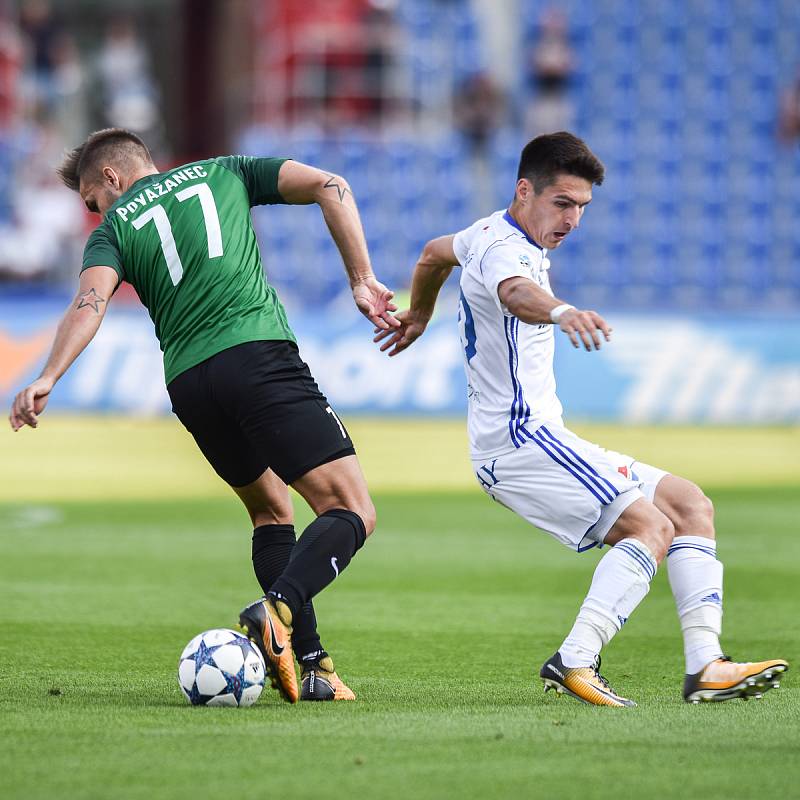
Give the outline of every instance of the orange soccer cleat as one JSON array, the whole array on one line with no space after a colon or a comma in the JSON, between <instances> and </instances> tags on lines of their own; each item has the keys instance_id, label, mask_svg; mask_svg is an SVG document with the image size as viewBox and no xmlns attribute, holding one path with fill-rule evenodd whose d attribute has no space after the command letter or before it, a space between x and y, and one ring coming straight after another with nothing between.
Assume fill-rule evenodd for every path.
<instances>
[{"instance_id":1,"label":"orange soccer cleat","mask_svg":"<svg viewBox=\"0 0 800 800\"><path fill-rule=\"evenodd\" d=\"M594 665L590 667L569 668L564 666L558 651L541 667L540 676L544 682L545 690L555 689L558 694L566 693L587 704L618 707L631 707L636 705L634 702L619 695L612 689L607 681L599 672L600 660L598 655Z\"/></svg>"},{"instance_id":2,"label":"orange soccer cleat","mask_svg":"<svg viewBox=\"0 0 800 800\"><path fill-rule=\"evenodd\" d=\"M683 692L684 700L691 703L708 702L716 702L739 698L746 699L752 697L758 699L768 690L779 687L779 676L789 669L788 663L780 659L749 663L737 663L725 656L709 663L703 670L693 675L686 675Z\"/></svg>"},{"instance_id":3,"label":"orange soccer cleat","mask_svg":"<svg viewBox=\"0 0 800 800\"><path fill-rule=\"evenodd\" d=\"M356 700L356 696L350 688L346 686L336 673L331 657L326 654L323 658L302 667L300 700L308 701Z\"/></svg>"},{"instance_id":4,"label":"orange soccer cleat","mask_svg":"<svg viewBox=\"0 0 800 800\"><path fill-rule=\"evenodd\" d=\"M248 638L255 643L263 655L272 684L288 702L296 703L299 695L293 652L291 644L292 618L291 612L287 605L281 601L265 597L249 605L239 615L239 627Z\"/></svg>"}]
</instances>

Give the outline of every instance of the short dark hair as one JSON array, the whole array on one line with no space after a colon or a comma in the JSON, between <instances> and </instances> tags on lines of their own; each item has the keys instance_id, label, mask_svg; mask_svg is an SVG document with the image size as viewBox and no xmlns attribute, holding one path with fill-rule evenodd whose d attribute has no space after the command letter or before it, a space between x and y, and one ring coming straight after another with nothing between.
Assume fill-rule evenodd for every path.
<instances>
[{"instance_id":1,"label":"short dark hair","mask_svg":"<svg viewBox=\"0 0 800 800\"><path fill-rule=\"evenodd\" d=\"M518 171L517 179L526 178L532 182L536 193L540 193L548 186L555 182L557 175L565 173L583 178L594 184L601 185L604 179L605 167L589 148L583 140L566 131L537 136L527 144L522 151Z\"/></svg>"},{"instance_id":2,"label":"short dark hair","mask_svg":"<svg viewBox=\"0 0 800 800\"><path fill-rule=\"evenodd\" d=\"M108 128L91 133L81 145L65 153L62 164L56 171L66 186L78 192L82 176L91 175L92 171L98 170L103 163L119 164L132 158L139 159L147 163L152 163L152 157L147 147L140 137L130 131L120 128Z\"/></svg>"}]
</instances>

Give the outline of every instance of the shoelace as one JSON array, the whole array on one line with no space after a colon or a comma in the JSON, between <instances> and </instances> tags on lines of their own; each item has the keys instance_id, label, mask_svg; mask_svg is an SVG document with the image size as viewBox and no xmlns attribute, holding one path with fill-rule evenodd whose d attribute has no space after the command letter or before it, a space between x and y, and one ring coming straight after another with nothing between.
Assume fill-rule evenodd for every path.
<instances>
[{"instance_id":1,"label":"shoelace","mask_svg":"<svg viewBox=\"0 0 800 800\"><path fill-rule=\"evenodd\" d=\"M604 687L608 689L612 692L615 692L607 680L599 672L601 664L601 659L598 654L593 665L593 670L596 677Z\"/></svg>"}]
</instances>

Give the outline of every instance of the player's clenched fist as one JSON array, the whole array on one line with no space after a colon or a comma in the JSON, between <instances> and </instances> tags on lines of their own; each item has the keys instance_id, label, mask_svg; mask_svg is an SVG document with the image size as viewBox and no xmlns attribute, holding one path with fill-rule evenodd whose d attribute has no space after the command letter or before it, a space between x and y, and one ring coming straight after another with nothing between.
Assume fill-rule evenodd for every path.
<instances>
[{"instance_id":1,"label":"player's clenched fist","mask_svg":"<svg viewBox=\"0 0 800 800\"><path fill-rule=\"evenodd\" d=\"M565 311L559 318L559 328L568 335L574 347L579 348L581 341L586 351L599 350L602 342L600 333L606 342L610 340L612 330L601 316L592 310L581 310L572 308Z\"/></svg>"}]
</instances>

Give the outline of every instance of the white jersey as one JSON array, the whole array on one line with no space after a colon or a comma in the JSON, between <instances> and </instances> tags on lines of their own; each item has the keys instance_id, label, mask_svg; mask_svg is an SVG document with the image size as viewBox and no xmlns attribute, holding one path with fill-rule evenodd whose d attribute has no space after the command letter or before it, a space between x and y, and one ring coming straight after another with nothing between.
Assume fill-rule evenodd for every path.
<instances>
[{"instance_id":1,"label":"white jersey","mask_svg":"<svg viewBox=\"0 0 800 800\"><path fill-rule=\"evenodd\" d=\"M463 349L468 389L468 429L472 458L478 459L492 458L517 449L530 442L535 429L543 422L560 422L563 409L557 397L553 370L554 332L552 324L527 324L512 315L500 300L496 289L503 280L517 276L529 279L550 294L548 253L529 238L507 211L498 211L456 234L453 245L455 254L463 268L460 282L459 327Z\"/></svg>"}]
</instances>

